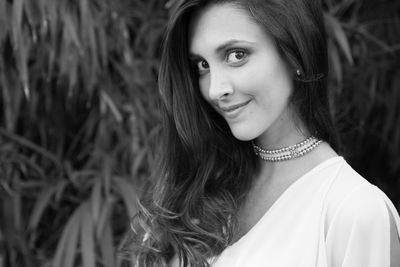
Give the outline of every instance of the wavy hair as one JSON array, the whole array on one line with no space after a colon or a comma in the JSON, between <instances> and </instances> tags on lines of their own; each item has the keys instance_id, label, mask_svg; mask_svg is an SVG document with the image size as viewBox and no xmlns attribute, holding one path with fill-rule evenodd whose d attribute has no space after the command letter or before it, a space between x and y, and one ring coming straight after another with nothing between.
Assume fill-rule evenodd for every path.
<instances>
[{"instance_id":1,"label":"wavy hair","mask_svg":"<svg viewBox=\"0 0 400 267\"><path fill-rule=\"evenodd\" d=\"M134 232L133 251L137 266L166 266L173 256L177 254L182 266L209 266L209 259L219 254L232 242L237 223L237 208L246 196L258 167L258 160L252 150L251 142L239 141L233 136L226 122L201 96L196 73L189 62L188 41L189 24L195 13L211 5L230 3L245 11L273 37L282 56L295 71L300 68L301 76L293 78L295 86L291 101L311 133L328 142L337 149L339 143L329 108L326 78L328 69L327 62L326 40L320 2L315 0L212 0L182 0L172 11L164 41L159 76L159 88L161 96L160 110L163 117L163 125L157 152L159 156L155 169L142 197L139 212L132 221L132 227Z\"/></svg>"}]
</instances>

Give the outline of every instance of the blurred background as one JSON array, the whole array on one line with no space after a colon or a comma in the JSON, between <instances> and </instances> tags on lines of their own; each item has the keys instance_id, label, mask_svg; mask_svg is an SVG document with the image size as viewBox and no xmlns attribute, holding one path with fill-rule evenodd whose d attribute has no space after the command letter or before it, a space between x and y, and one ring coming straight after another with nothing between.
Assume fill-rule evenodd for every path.
<instances>
[{"instance_id":1,"label":"blurred background","mask_svg":"<svg viewBox=\"0 0 400 267\"><path fill-rule=\"evenodd\" d=\"M123 258L120 248L129 229L129 221L136 211L136 200L140 195L140 188L149 175L157 148L154 144L154 138L160 131L160 121L156 106L158 100L157 77L161 42L168 17L169 8L177 1L151 0L77 0L0 0L0 266L113 267L130 265ZM330 76L329 84L332 93L336 116L345 148L343 155L356 170L383 190L400 210L400 0L324 0L325 20L329 38Z\"/></svg>"}]
</instances>

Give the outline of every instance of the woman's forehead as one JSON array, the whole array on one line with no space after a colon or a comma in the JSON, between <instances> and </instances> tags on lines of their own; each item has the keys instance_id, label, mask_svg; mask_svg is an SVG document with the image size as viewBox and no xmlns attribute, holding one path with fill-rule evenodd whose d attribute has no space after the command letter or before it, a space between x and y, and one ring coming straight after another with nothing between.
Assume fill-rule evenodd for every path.
<instances>
[{"instance_id":1,"label":"woman's forehead","mask_svg":"<svg viewBox=\"0 0 400 267\"><path fill-rule=\"evenodd\" d=\"M261 38L265 38L265 33L262 27L255 23L246 11L237 7L236 5L225 3L227 4L218 4L212 5L196 13L190 21L189 32L189 51L193 54L199 54L200 51L210 48L216 48L229 41L237 40L253 43L257 42Z\"/></svg>"}]
</instances>

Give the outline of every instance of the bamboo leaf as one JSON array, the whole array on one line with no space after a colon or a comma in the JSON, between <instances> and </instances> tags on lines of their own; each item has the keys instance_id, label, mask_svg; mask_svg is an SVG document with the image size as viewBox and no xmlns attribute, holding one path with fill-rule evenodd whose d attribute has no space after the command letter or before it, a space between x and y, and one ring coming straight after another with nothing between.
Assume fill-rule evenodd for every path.
<instances>
[{"instance_id":1,"label":"bamboo leaf","mask_svg":"<svg viewBox=\"0 0 400 267\"><path fill-rule=\"evenodd\" d=\"M55 255L53 259L53 266L62 267L72 267L74 262L76 252L78 237L80 226L80 219L82 212L82 205L75 210L73 214L68 221L62 233L61 239L58 243Z\"/></svg>"},{"instance_id":2,"label":"bamboo leaf","mask_svg":"<svg viewBox=\"0 0 400 267\"><path fill-rule=\"evenodd\" d=\"M60 23L62 16L63 12L60 12L61 6L59 2L57 1L46 1L45 8L45 12L48 18L47 22L48 20L50 31L50 39L52 46L52 47L56 47L56 43L60 40L57 40L58 36L57 37L59 30Z\"/></svg>"},{"instance_id":3,"label":"bamboo leaf","mask_svg":"<svg viewBox=\"0 0 400 267\"><path fill-rule=\"evenodd\" d=\"M29 157L24 155L13 153L13 155L5 160L9 160L9 162L14 162L12 161L18 162L22 165L26 166L26 169L20 171L25 175L32 175L37 174L38 178L39 177L45 178L46 177L44 169L38 164Z\"/></svg>"},{"instance_id":4,"label":"bamboo leaf","mask_svg":"<svg viewBox=\"0 0 400 267\"><path fill-rule=\"evenodd\" d=\"M64 15L64 21L63 21L65 29L65 33L64 40L66 44L69 44L71 40L73 42L78 49L79 50L83 49L76 30L77 29L76 24L74 24L72 17L68 13Z\"/></svg>"},{"instance_id":5,"label":"bamboo leaf","mask_svg":"<svg viewBox=\"0 0 400 267\"><path fill-rule=\"evenodd\" d=\"M28 100L30 97L29 83L28 66L28 56L30 48L30 38L28 33L24 31L22 23L22 18L24 7L24 0L17 0L13 2L13 21L12 25L13 41L13 46L17 65L19 73L19 77L24 90L25 96Z\"/></svg>"},{"instance_id":6,"label":"bamboo leaf","mask_svg":"<svg viewBox=\"0 0 400 267\"><path fill-rule=\"evenodd\" d=\"M4 45L4 41L6 36L7 36L9 27L8 18L7 12L8 6L6 1L0 1L0 42L0 48Z\"/></svg>"},{"instance_id":7,"label":"bamboo leaf","mask_svg":"<svg viewBox=\"0 0 400 267\"><path fill-rule=\"evenodd\" d=\"M24 14L26 14L26 17L30 26L32 30L33 39L34 37L36 33L35 30L36 26L40 23L40 19L44 16L41 14L41 10L39 6L40 5L40 1L26 1L25 3Z\"/></svg>"},{"instance_id":8,"label":"bamboo leaf","mask_svg":"<svg viewBox=\"0 0 400 267\"><path fill-rule=\"evenodd\" d=\"M36 228L39 222L46 207L50 204L50 200L53 195L57 189L58 188L54 186L51 186L44 188L37 199L32 213L30 219L28 229L32 230Z\"/></svg>"},{"instance_id":9,"label":"bamboo leaf","mask_svg":"<svg viewBox=\"0 0 400 267\"><path fill-rule=\"evenodd\" d=\"M113 181L114 181L116 188L123 200L128 212L130 218L131 218L136 214L137 210L137 194L133 186L124 179L118 177L114 177Z\"/></svg>"},{"instance_id":10,"label":"bamboo leaf","mask_svg":"<svg viewBox=\"0 0 400 267\"><path fill-rule=\"evenodd\" d=\"M24 147L28 148L52 161L55 165L59 166L60 164L58 160L57 156L48 151L44 148L37 144L36 144L29 140L23 137L7 131L1 127L0 128L0 136L3 136Z\"/></svg>"},{"instance_id":11,"label":"bamboo leaf","mask_svg":"<svg viewBox=\"0 0 400 267\"><path fill-rule=\"evenodd\" d=\"M22 36L22 22L23 4L23 0L15 0L12 5L12 20L13 18L12 27L12 33L14 49L17 50L19 49L20 39L21 34Z\"/></svg>"},{"instance_id":12,"label":"bamboo leaf","mask_svg":"<svg viewBox=\"0 0 400 267\"><path fill-rule=\"evenodd\" d=\"M59 162L58 157L39 145L34 143L31 141L23 137L7 131L1 127L0 128L0 135L1 135L10 139L14 142L24 147L26 147L43 156L47 158L52 161L55 165L59 166L61 165Z\"/></svg>"},{"instance_id":13,"label":"bamboo leaf","mask_svg":"<svg viewBox=\"0 0 400 267\"><path fill-rule=\"evenodd\" d=\"M107 221L107 223L105 227L103 232L102 237L100 244L101 253L102 253L103 264L107 267L114 267L115 265L115 261L114 254L115 248L114 248L112 232L111 226L109 221Z\"/></svg>"},{"instance_id":14,"label":"bamboo leaf","mask_svg":"<svg viewBox=\"0 0 400 267\"><path fill-rule=\"evenodd\" d=\"M77 249L78 245L79 229L80 229L79 222L81 219L83 215L84 210L82 204L77 210L77 211L74 215L73 223L71 223L71 227L69 232L68 234L70 235L67 243L65 252L64 265L63 267L71 267L75 266L74 261L75 263Z\"/></svg>"},{"instance_id":15,"label":"bamboo leaf","mask_svg":"<svg viewBox=\"0 0 400 267\"><path fill-rule=\"evenodd\" d=\"M344 0L336 3L336 5L331 7L330 9L331 13L335 14L344 12L349 9L349 5L350 7L354 2L356 0Z\"/></svg>"},{"instance_id":16,"label":"bamboo leaf","mask_svg":"<svg viewBox=\"0 0 400 267\"><path fill-rule=\"evenodd\" d=\"M103 27L100 27L97 31L97 35L98 43L100 51L99 55L100 59L99 60L101 63L102 67L105 67L108 61L107 54L108 47L107 46L107 35Z\"/></svg>"},{"instance_id":17,"label":"bamboo leaf","mask_svg":"<svg viewBox=\"0 0 400 267\"><path fill-rule=\"evenodd\" d=\"M339 45L349 63L353 65L354 64L353 60L350 46L347 38L342 27L337 19L330 14L328 13L324 13L324 16L328 30L332 35L335 39Z\"/></svg>"},{"instance_id":18,"label":"bamboo leaf","mask_svg":"<svg viewBox=\"0 0 400 267\"><path fill-rule=\"evenodd\" d=\"M20 37L21 42L19 46L18 57L17 55L18 60L18 64L21 83L23 85L23 89L26 99L30 99L29 77L28 66L28 56L30 48L30 42L29 37L26 36L26 34L23 34L21 38Z\"/></svg>"},{"instance_id":19,"label":"bamboo leaf","mask_svg":"<svg viewBox=\"0 0 400 267\"><path fill-rule=\"evenodd\" d=\"M99 241L102 237L102 234L104 230L105 225L107 224L110 218L110 214L113 206L113 200L107 199L102 207L99 217L96 227L96 236Z\"/></svg>"},{"instance_id":20,"label":"bamboo leaf","mask_svg":"<svg viewBox=\"0 0 400 267\"><path fill-rule=\"evenodd\" d=\"M95 183L92 190L91 201L91 206L93 213L93 221L97 223L99 219L100 207L102 206L101 189L102 188L101 179L95 179Z\"/></svg>"},{"instance_id":21,"label":"bamboo leaf","mask_svg":"<svg viewBox=\"0 0 400 267\"><path fill-rule=\"evenodd\" d=\"M343 79L342 68L342 63L338 52L336 46L335 46L330 42L328 42L329 52L329 59L331 66L333 70L333 77L335 77L338 86L339 94L341 91Z\"/></svg>"},{"instance_id":22,"label":"bamboo leaf","mask_svg":"<svg viewBox=\"0 0 400 267\"><path fill-rule=\"evenodd\" d=\"M22 221L21 214L22 216L21 201L21 194L22 193L18 192L17 193L13 195L13 212L14 222L14 226L18 232L22 231Z\"/></svg>"},{"instance_id":23,"label":"bamboo leaf","mask_svg":"<svg viewBox=\"0 0 400 267\"><path fill-rule=\"evenodd\" d=\"M145 157L147 154L147 149L145 148L141 148L140 150L136 152L135 159L134 158L132 166L131 171L134 175L135 174L139 173L139 168L142 166L145 159Z\"/></svg>"},{"instance_id":24,"label":"bamboo leaf","mask_svg":"<svg viewBox=\"0 0 400 267\"><path fill-rule=\"evenodd\" d=\"M87 29L89 25L88 20L89 22L89 15L88 0L80 0L79 2L79 6L81 25L82 29L87 30Z\"/></svg>"},{"instance_id":25,"label":"bamboo leaf","mask_svg":"<svg viewBox=\"0 0 400 267\"><path fill-rule=\"evenodd\" d=\"M114 102L111 98L105 91L101 91L101 97L105 105L106 104L108 106L111 112L114 116L114 118L118 121L116 122L121 122L122 120L122 116L118 108Z\"/></svg>"},{"instance_id":26,"label":"bamboo leaf","mask_svg":"<svg viewBox=\"0 0 400 267\"><path fill-rule=\"evenodd\" d=\"M93 221L89 202L85 203L84 206L82 217L83 220L80 222L82 223L80 236L81 238L81 251L83 263L83 267L95 267L95 259L94 234Z\"/></svg>"},{"instance_id":27,"label":"bamboo leaf","mask_svg":"<svg viewBox=\"0 0 400 267\"><path fill-rule=\"evenodd\" d=\"M89 71L88 83L89 91L97 81L97 74L99 71L99 62L98 49L99 43L96 39L95 28L96 30L95 24L92 13L89 7L88 0L84 0L80 1L81 5L81 14L85 16L82 21L83 25L85 25L85 36L88 43L89 50L90 60L87 61L88 65L88 73Z\"/></svg>"},{"instance_id":28,"label":"bamboo leaf","mask_svg":"<svg viewBox=\"0 0 400 267\"><path fill-rule=\"evenodd\" d=\"M53 259L53 266L61 267L65 266L62 263L64 257L64 253L66 249L66 246L67 240L69 237L70 236L63 233L67 231L68 231L68 234L71 230L70 229L66 227L64 230L60 240L59 241L57 245L57 249L55 255Z\"/></svg>"},{"instance_id":29,"label":"bamboo leaf","mask_svg":"<svg viewBox=\"0 0 400 267\"><path fill-rule=\"evenodd\" d=\"M57 189L56 187L55 197L56 201L59 201L61 198L65 188L66 187L68 183L67 180L63 180L65 179L61 180L58 184Z\"/></svg>"}]
</instances>

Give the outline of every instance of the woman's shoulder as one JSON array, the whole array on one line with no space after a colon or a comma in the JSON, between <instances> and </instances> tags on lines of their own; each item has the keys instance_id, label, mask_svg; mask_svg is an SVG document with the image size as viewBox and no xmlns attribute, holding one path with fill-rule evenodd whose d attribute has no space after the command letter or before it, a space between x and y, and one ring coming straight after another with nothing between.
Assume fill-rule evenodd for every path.
<instances>
[{"instance_id":1,"label":"woman's shoulder","mask_svg":"<svg viewBox=\"0 0 400 267\"><path fill-rule=\"evenodd\" d=\"M327 210L325 224L325 238L328 251L330 251L328 258L338 266L390 266L386 263L390 262L390 252L394 252L392 256L398 253L400 222L399 214L393 204L382 190L368 181L359 174L348 164L343 160L341 167L339 168L326 196L326 204ZM364 265L366 258L359 253L363 250L370 257L367 261L370 263Z\"/></svg>"},{"instance_id":2,"label":"woman's shoulder","mask_svg":"<svg viewBox=\"0 0 400 267\"><path fill-rule=\"evenodd\" d=\"M343 159L340 168L338 168L325 200L326 206L326 222L325 229L327 234L332 224L341 228L353 227L356 225L361 228L364 226L367 230L374 226L378 227L388 227L390 216L394 217L398 228L400 227L400 219L397 211L393 204L384 192L379 188L368 181L357 172Z\"/></svg>"},{"instance_id":3,"label":"woman's shoulder","mask_svg":"<svg viewBox=\"0 0 400 267\"><path fill-rule=\"evenodd\" d=\"M357 172L343 159L337 164L341 165L335 169L334 179L333 179L326 197L326 202L329 206L329 210L336 210L341 206L341 208L361 210L371 208L371 205L376 205L382 202L386 196L379 188L368 181Z\"/></svg>"}]
</instances>

